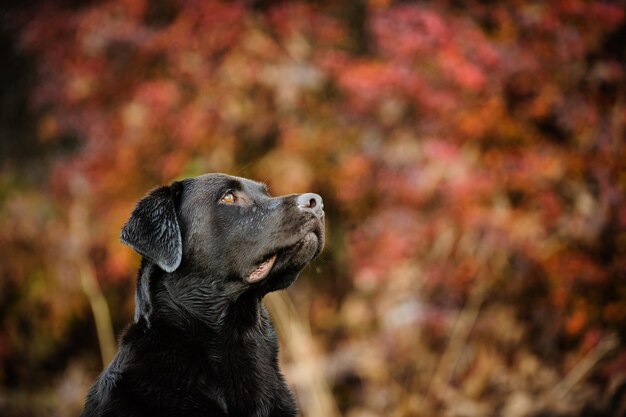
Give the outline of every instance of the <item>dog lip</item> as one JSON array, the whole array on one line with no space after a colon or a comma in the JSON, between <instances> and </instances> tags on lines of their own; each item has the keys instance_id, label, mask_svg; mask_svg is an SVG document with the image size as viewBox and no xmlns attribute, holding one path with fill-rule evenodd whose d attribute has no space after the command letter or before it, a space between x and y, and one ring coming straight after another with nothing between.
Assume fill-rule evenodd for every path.
<instances>
[{"instance_id":1,"label":"dog lip","mask_svg":"<svg viewBox=\"0 0 626 417\"><path fill-rule=\"evenodd\" d=\"M256 266L256 267L246 278L247 283L256 283L261 281L267 277L272 269L275 263L277 256L278 255L274 254Z\"/></svg>"},{"instance_id":2,"label":"dog lip","mask_svg":"<svg viewBox=\"0 0 626 417\"><path fill-rule=\"evenodd\" d=\"M304 224L299 234L301 236L295 240L287 243L283 246L276 247L259 261L254 268L244 279L249 284L256 284L266 279L273 271L278 270L289 269L293 267L291 264L294 255L300 252L303 247L308 244L314 244L316 248L310 259L307 259L307 262L318 256L323 247L323 219L314 217Z\"/></svg>"},{"instance_id":3,"label":"dog lip","mask_svg":"<svg viewBox=\"0 0 626 417\"><path fill-rule=\"evenodd\" d=\"M316 229L313 231L309 232L309 235L313 235L316 241L317 245L317 247L313 256L313 258L315 258L320 254L323 249L323 233L320 229Z\"/></svg>"}]
</instances>

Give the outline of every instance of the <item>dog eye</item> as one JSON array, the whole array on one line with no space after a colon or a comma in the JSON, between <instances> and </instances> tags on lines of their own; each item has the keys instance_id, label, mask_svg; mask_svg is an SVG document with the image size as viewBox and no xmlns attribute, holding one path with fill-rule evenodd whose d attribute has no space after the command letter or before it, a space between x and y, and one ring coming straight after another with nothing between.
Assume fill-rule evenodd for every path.
<instances>
[{"instance_id":1,"label":"dog eye","mask_svg":"<svg viewBox=\"0 0 626 417\"><path fill-rule=\"evenodd\" d=\"M231 204L235 202L236 201L236 197L235 196L232 192L228 192L222 197L221 202L228 204Z\"/></svg>"}]
</instances>

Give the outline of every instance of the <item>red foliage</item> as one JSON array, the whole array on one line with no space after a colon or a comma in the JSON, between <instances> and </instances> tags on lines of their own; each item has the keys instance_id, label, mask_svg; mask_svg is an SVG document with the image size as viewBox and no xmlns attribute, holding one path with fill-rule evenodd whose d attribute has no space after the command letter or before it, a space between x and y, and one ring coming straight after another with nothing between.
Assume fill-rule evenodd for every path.
<instances>
[{"instance_id":1,"label":"red foliage","mask_svg":"<svg viewBox=\"0 0 626 417\"><path fill-rule=\"evenodd\" d=\"M578 343L584 352L607 332L623 333L626 317L624 276L626 269L625 148L623 140L625 63L615 48L623 53L625 11L614 3L573 0L546 2L427 2L413 3L367 2L364 21L337 5L286 2L256 12L237 2L183 1L155 21L148 2L112 0L71 10L50 6L36 10L20 34L22 47L37 56L39 73L32 104L42 110L41 139L52 141L71 134L79 139L79 149L56 164L50 184L59 204L85 197L93 214L89 245L106 249L101 267L119 277L131 276L133 258L119 251L116 233L134 201L149 188L177 177L222 170L267 181L276 192L296 192L315 188L324 194L331 234L347 232L330 243L328 262L343 265L355 293L373 296L383 323L386 305L401 298L408 303L427 303L434 308L461 307L479 287L513 299L496 303L510 304L529 328L556 329L561 340ZM369 40L367 54L354 54L350 49L355 24L361 24ZM528 313L527 298L537 281L547 288L535 315ZM548 357L556 342L536 354Z\"/></svg>"}]
</instances>

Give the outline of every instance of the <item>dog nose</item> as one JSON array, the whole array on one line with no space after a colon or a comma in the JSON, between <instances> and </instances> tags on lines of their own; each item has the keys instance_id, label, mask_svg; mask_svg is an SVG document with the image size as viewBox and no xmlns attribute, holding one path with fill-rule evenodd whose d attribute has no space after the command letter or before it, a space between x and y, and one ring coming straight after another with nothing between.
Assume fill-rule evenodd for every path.
<instances>
[{"instance_id":1,"label":"dog nose","mask_svg":"<svg viewBox=\"0 0 626 417\"><path fill-rule=\"evenodd\" d=\"M313 193L299 194L296 201L298 208L304 211L309 211L316 215L317 217L321 217L323 214L323 201L320 195Z\"/></svg>"}]
</instances>

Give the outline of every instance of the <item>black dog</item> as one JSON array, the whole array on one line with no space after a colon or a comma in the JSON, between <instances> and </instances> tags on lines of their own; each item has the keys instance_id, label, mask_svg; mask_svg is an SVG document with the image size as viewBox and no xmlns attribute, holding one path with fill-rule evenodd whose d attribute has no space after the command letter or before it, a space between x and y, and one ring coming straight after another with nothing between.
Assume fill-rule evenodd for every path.
<instances>
[{"instance_id":1,"label":"black dog","mask_svg":"<svg viewBox=\"0 0 626 417\"><path fill-rule=\"evenodd\" d=\"M142 255L142 264L138 275L135 318L121 338L118 354L89 391L82 417L107 416L256 416L295 416L297 412L294 400L279 370L277 360L277 338L262 300L266 293L288 287L308 262L317 256L324 245L324 214L321 196L312 193L271 198L263 184L241 178L218 174L208 174L157 188L139 202L122 230L121 240Z\"/></svg>"}]
</instances>

